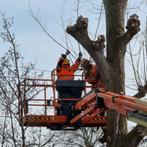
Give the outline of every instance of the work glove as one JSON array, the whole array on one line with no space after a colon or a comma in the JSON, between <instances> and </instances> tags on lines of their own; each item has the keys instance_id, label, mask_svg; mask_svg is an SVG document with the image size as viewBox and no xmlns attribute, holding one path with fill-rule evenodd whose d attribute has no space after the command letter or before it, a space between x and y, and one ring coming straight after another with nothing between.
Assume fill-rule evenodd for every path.
<instances>
[{"instance_id":1,"label":"work glove","mask_svg":"<svg viewBox=\"0 0 147 147\"><path fill-rule=\"evenodd\" d=\"M60 61L63 57L64 60L66 58L66 54L61 54L61 59L59 59Z\"/></svg>"},{"instance_id":2,"label":"work glove","mask_svg":"<svg viewBox=\"0 0 147 147\"><path fill-rule=\"evenodd\" d=\"M83 55L82 56L82 52L79 52L79 58L81 59Z\"/></svg>"},{"instance_id":3,"label":"work glove","mask_svg":"<svg viewBox=\"0 0 147 147\"><path fill-rule=\"evenodd\" d=\"M65 55L69 55L70 53L70 52L67 48L66 53Z\"/></svg>"}]
</instances>

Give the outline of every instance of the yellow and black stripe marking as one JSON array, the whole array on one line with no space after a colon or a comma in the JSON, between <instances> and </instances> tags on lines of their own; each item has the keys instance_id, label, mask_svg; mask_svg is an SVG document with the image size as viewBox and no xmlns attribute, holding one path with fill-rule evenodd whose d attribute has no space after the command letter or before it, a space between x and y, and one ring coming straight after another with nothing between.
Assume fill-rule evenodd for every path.
<instances>
[{"instance_id":1,"label":"yellow and black stripe marking","mask_svg":"<svg viewBox=\"0 0 147 147\"><path fill-rule=\"evenodd\" d=\"M27 116L26 119L28 121L53 121L54 119L54 117L52 116Z\"/></svg>"},{"instance_id":2,"label":"yellow and black stripe marking","mask_svg":"<svg viewBox=\"0 0 147 147\"><path fill-rule=\"evenodd\" d=\"M100 121L106 121L106 118L104 117L98 117L91 119L93 120L97 121L95 120Z\"/></svg>"}]
</instances>

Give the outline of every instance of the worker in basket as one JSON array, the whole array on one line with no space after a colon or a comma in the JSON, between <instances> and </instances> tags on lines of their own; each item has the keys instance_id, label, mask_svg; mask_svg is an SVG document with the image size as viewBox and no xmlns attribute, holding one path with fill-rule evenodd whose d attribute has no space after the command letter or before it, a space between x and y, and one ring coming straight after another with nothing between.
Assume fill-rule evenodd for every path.
<instances>
[{"instance_id":1,"label":"worker in basket","mask_svg":"<svg viewBox=\"0 0 147 147\"><path fill-rule=\"evenodd\" d=\"M58 63L57 64L57 76L59 80L73 80L74 78L74 74L78 69L81 62L82 54L83 53L79 52L79 56L73 65L70 66L70 62L67 57L67 55L71 54L70 53L69 49L68 51L67 49L65 54L61 54L61 58L60 56Z\"/></svg>"},{"instance_id":2,"label":"worker in basket","mask_svg":"<svg viewBox=\"0 0 147 147\"><path fill-rule=\"evenodd\" d=\"M105 86L101 79L98 69L97 69L95 64L92 64L89 60L85 59L82 59L81 63L81 67L85 68L84 69L85 74L85 78L86 82L89 82L87 83L91 84L92 89L97 89L101 88L105 89ZM104 102L102 98L98 97L97 102L97 107L104 107Z\"/></svg>"},{"instance_id":3,"label":"worker in basket","mask_svg":"<svg viewBox=\"0 0 147 147\"><path fill-rule=\"evenodd\" d=\"M78 69L80 65L82 56L82 54L80 51L78 57L73 65L70 65L70 62L67 57L70 53L70 52L68 49L65 54L61 54L61 56L58 61L56 70L57 72L56 88L58 92L58 97L60 100L61 107L58 114L63 115L67 115L70 119L72 115L72 107L75 103L74 99L78 99L81 98L82 91L84 90L85 85L85 81L79 80L74 80L75 73Z\"/></svg>"},{"instance_id":4,"label":"worker in basket","mask_svg":"<svg viewBox=\"0 0 147 147\"><path fill-rule=\"evenodd\" d=\"M92 89L99 88L105 88L104 84L101 79L98 69L97 70L96 65L91 63L92 62L86 59L82 59L81 63L81 67L85 68L84 69L85 75L85 79L88 83L92 85Z\"/></svg>"}]
</instances>

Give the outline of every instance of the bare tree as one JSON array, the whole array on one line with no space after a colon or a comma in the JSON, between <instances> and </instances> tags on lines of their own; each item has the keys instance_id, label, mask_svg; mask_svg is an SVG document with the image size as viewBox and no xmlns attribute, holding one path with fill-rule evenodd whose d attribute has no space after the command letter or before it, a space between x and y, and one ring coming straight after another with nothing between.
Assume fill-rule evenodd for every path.
<instances>
[{"instance_id":1,"label":"bare tree","mask_svg":"<svg viewBox=\"0 0 147 147\"><path fill-rule=\"evenodd\" d=\"M57 141L55 141L54 146L58 146L59 144L63 146L73 147L71 146L80 147L93 147L100 146L99 139L100 139L102 135L102 131L99 129L95 127L96 128L90 128L84 127L76 131L63 131L62 130L61 135L55 137L59 137L57 139Z\"/></svg>"},{"instance_id":2,"label":"bare tree","mask_svg":"<svg viewBox=\"0 0 147 147\"><path fill-rule=\"evenodd\" d=\"M12 146L16 147L20 146L24 147L29 146L35 146L42 147L46 145L50 144L54 136L53 134L47 131L44 133L43 131L39 130L39 128L31 132L26 126L25 128L21 122L20 124L22 118L18 116L22 113L22 109L24 106L24 94L21 90L20 85L21 81L23 80L31 73L37 77L39 76L39 73L36 74L33 70L35 66L35 64L29 63L24 69L23 60L23 59L19 51L19 45L16 40L15 36L11 31L13 22L13 18L7 18L4 13L1 16L3 23L3 31L2 31L0 36L3 41L6 45L6 47L9 47L8 51L4 54L4 56L0 58L0 112L0 117L3 118L0 124L2 126L1 129L0 138L2 147L3 146ZM30 90L30 94L27 96L31 96L38 92L31 89ZM27 132L31 133L32 138L27 137ZM17 107L19 103L21 107ZM39 137L40 139L42 141L39 141Z\"/></svg>"}]
</instances>

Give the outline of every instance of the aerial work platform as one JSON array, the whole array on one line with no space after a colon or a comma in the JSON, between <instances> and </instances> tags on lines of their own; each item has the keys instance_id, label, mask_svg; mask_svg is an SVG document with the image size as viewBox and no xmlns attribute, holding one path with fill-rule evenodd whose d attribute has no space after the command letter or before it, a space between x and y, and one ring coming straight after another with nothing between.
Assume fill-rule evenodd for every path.
<instances>
[{"instance_id":1,"label":"aerial work platform","mask_svg":"<svg viewBox=\"0 0 147 147\"><path fill-rule=\"evenodd\" d=\"M37 127L45 127L49 128L53 130L61 130L69 128L75 130L81 127L94 127L105 126L107 122L107 118L105 115L105 111L108 109L112 109L121 114L127 117L128 119L146 127L147 127L147 102L141 101L134 97L118 94L100 89L91 90L91 86L87 84L82 75L80 80L78 77L78 80L66 82L62 81L61 82L56 80L53 74L51 79L26 79L20 84L21 90L21 94L19 98L19 108L20 112L19 115L19 119L20 125L26 126ZM63 94L62 91L66 88L67 92ZM72 93L71 98L70 93Z\"/></svg>"}]
</instances>

